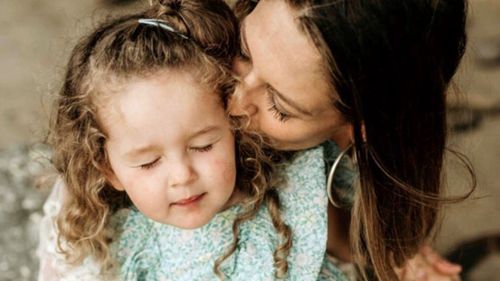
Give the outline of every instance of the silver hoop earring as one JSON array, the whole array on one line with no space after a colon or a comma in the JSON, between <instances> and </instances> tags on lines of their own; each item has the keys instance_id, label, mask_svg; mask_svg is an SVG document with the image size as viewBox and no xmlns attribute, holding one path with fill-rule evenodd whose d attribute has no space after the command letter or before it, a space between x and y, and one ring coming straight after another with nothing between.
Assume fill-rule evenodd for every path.
<instances>
[{"instance_id":1,"label":"silver hoop earring","mask_svg":"<svg viewBox=\"0 0 500 281\"><path fill-rule=\"evenodd\" d=\"M330 170L327 181L327 194L329 201L334 207L338 208L342 208L344 206L343 205L339 203L334 199L332 190L333 182L334 175L339 164L341 160L345 155L353 146L352 142L348 147L339 154L335 160Z\"/></svg>"}]
</instances>

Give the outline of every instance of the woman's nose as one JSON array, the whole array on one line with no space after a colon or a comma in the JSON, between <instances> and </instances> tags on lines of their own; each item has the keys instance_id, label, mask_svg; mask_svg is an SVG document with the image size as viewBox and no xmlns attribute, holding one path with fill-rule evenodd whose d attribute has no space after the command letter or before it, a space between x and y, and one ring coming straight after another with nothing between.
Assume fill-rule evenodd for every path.
<instances>
[{"instance_id":1,"label":"woman's nose","mask_svg":"<svg viewBox=\"0 0 500 281\"><path fill-rule=\"evenodd\" d=\"M230 115L238 117L239 116L248 116L250 117L256 114L258 110L257 106L252 102L250 94L246 90L241 82L240 84L236 86L234 94L230 97L229 101L228 110Z\"/></svg>"},{"instance_id":2,"label":"woman's nose","mask_svg":"<svg viewBox=\"0 0 500 281\"><path fill-rule=\"evenodd\" d=\"M233 116L244 116L242 115L250 116L254 115L258 112L258 108L255 104L253 100L254 92L258 87L258 80L255 75L252 69L251 63L240 59L236 59L233 63L233 68L238 78L238 83L235 88L235 92L233 94L230 98L229 103L229 113Z\"/></svg>"}]
</instances>

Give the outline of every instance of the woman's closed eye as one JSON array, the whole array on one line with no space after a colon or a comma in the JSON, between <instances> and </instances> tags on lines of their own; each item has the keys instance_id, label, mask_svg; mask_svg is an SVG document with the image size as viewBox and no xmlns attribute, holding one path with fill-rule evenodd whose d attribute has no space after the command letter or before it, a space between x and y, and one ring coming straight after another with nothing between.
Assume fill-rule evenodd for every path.
<instances>
[{"instance_id":1,"label":"woman's closed eye","mask_svg":"<svg viewBox=\"0 0 500 281\"><path fill-rule=\"evenodd\" d=\"M272 113L275 118L284 123L292 117L289 113L284 112L278 108L271 93L268 93L267 95L268 99L268 103L269 105L268 110Z\"/></svg>"}]
</instances>

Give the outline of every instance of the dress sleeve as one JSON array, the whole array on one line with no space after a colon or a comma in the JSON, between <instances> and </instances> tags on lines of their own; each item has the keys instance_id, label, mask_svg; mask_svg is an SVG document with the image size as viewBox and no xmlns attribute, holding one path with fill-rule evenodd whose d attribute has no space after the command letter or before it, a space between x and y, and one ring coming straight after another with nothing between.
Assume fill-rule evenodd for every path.
<instances>
[{"instance_id":1,"label":"dress sleeve","mask_svg":"<svg viewBox=\"0 0 500 281\"><path fill-rule=\"evenodd\" d=\"M90 258L86 258L81 265L75 266L69 264L58 250L57 245L57 230L55 226L55 220L61 208L64 197L64 185L61 179L58 179L55 184L48 198L43 207L44 215L40 223L39 244L37 251L40 263L38 281L73 281L100 280L100 267L98 263L94 262Z\"/></svg>"},{"instance_id":2,"label":"dress sleeve","mask_svg":"<svg viewBox=\"0 0 500 281\"><path fill-rule=\"evenodd\" d=\"M328 201L326 191L326 177L325 172L328 166L329 156L335 158L339 152L337 146L327 146L323 145L318 147L299 152L284 170L287 179L286 184L281 190L280 196L286 221L293 231L293 245L288 258L290 280L298 280L345 281L349 280L343 273L343 267L339 267L340 263L333 263L325 258L327 238L327 213Z\"/></svg>"},{"instance_id":3,"label":"dress sleeve","mask_svg":"<svg viewBox=\"0 0 500 281\"><path fill-rule=\"evenodd\" d=\"M339 260L333 256L326 253L323 262L322 268L317 281L357 281L356 274L356 270L354 264L349 262L344 262Z\"/></svg>"},{"instance_id":4,"label":"dress sleeve","mask_svg":"<svg viewBox=\"0 0 500 281\"><path fill-rule=\"evenodd\" d=\"M318 147L297 153L291 162L282 171L286 177L285 185L280 190L280 197L283 215L286 223L291 227L293 235L293 244L288 257L289 268L288 277L289 280L316 280L320 271L326 247L327 233L327 199L325 185L325 176L324 174L325 166L323 158L323 147Z\"/></svg>"}]
</instances>

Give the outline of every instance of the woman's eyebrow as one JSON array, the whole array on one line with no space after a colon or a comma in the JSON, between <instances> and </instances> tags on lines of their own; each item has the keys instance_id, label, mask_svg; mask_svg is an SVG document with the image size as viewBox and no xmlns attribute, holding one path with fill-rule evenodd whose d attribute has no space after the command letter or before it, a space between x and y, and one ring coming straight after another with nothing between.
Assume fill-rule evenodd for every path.
<instances>
[{"instance_id":1,"label":"woman's eyebrow","mask_svg":"<svg viewBox=\"0 0 500 281\"><path fill-rule=\"evenodd\" d=\"M248 46L246 38L246 33L245 22L247 21L242 21L240 29L241 47L242 52L243 50L244 55L248 56L249 59L251 59L251 54L249 49Z\"/></svg>"},{"instance_id":2,"label":"woman's eyebrow","mask_svg":"<svg viewBox=\"0 0 500 281\"><path fill-rule=\"evenodd\" d=\"M271 93L272 93L282 100L291 107L293 108L302 114L308 116L313 116L313 113L300 107L300 106L293 101L289 99L273 87L269 85L268 87Z\"/></svg>"}]
</instances>

